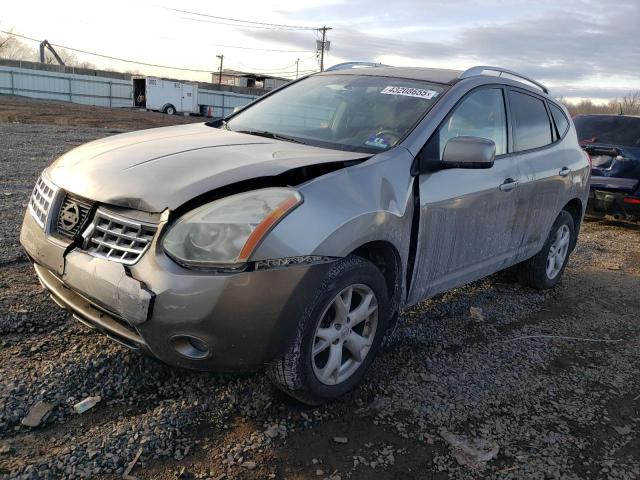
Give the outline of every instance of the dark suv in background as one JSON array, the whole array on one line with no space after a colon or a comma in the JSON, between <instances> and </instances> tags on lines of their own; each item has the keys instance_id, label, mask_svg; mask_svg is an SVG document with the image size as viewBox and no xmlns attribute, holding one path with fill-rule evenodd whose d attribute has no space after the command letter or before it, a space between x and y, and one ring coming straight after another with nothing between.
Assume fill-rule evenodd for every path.
<instances>
[{"instance_id":1,"label":"dark suv in background","mask_svg":"<svg viewBox=\"0 0 640 480\"><path fill-rule=\"evenodd\" d=\"M640 117L623 115L578 115L574 119L580 145L591 156L592 170L589 201L587 211L588 215L600 218L611 214L615 219L640 220Z\"/></svg>"}]
</instances>

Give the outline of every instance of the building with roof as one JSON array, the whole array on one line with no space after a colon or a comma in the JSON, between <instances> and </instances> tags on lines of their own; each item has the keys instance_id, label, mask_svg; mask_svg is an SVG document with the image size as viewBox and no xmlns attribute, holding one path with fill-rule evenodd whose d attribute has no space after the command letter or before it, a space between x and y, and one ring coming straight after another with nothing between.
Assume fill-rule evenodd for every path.
<instances>
[{"instance_id":1,"label":"building with roof","mask_svg":"<svg viewBox=\"0 0 640 480\"><path fill-rule=\"evenodd\" d=\"M286 78L267 75L256 73L245 72L228 69L223 69L222 74L218 72L212 73L212 83L232 86L270 90L277 88L291 81L290 79Z\"/></svg>"}]
</instances>

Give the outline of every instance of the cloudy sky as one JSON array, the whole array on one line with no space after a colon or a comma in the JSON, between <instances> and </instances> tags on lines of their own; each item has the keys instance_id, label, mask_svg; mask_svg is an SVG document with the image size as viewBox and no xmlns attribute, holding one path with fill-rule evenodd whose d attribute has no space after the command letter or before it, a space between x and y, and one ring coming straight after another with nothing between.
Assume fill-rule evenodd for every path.
<instances>
[{"instance_id":1,"label":"cloudy sky","mask_svg":"<svg viewBox=\"0 0 640 480\"><path fill-rule=\"evenodd\" d=\"M522 72L548 84L554 95L572 98L590 98L603 101L640 89L640 0L488 1L454 0L442 1L420 0L324 0L259 0L222 1L188 0L112 0L100 3L83 0L38 1L24 0L6 2L0 15L0 30L14 29L17 33L86 51L149 63L207 71L218 70L217 55L224 54L226 68L263 72L294 77L298 57L301 73L319 68L314 50L319 34L311 28L326 25L334 28L327 34L332 46L325 65L352 60L375 61L395 65L410 65L464 69L474 65L497 65ZM143 73L209 81L211 74L153 68L77 53L78 59L119 70L137 70ZM232 19L308 28L288 28L236 22Z\"/></svg>"}]
</instances>

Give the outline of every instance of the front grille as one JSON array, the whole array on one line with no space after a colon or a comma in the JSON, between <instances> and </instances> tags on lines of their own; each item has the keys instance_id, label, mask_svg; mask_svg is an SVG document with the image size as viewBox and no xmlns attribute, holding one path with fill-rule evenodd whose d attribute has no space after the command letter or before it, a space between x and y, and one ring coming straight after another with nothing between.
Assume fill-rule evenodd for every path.
<instances>
[{"instance_id":1,"label":"front grille","mask_svg":"<svg viewBox=\"0 0 640 480\"><path fill-rule=\"evenodd\" d=\"M53 185L48 182L40 175L33 190L29 203L29 211L40 227L44 229L47 219L50 210L57 190Z\"/></svg>"},{"instance_id":2,"label":"front grille","mask_svg":"<svg viewBox=\"0 0 640 480\"><path fill-rule=\"evenodd\" d=\"M92 207L91 202L71 194L67 192L58 212L56 226L56 230L58 234L68 238L73 239L81 232L86 222Z\"/></svg>"},{"instance_id":3,"label":"front grille","mask_svg":"<svg viewBox=\"0 0 640 480\"><path fill-rule=\"evenodd\" d=\"M87 241L86 248L90 254L129 265L136 263L148 248L155 234L157 225L140 222L98 209L95 215Z\"/></svg>"}]
</instances>

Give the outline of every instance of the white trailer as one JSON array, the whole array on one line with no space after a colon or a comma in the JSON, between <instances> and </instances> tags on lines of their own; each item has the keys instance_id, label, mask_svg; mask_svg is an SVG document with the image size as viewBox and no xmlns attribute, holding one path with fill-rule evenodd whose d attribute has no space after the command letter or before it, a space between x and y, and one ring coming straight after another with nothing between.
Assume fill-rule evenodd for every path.
<instances>
[{"instance_id":1,"label":"white trailer","mask_svg":"<svg viewBox=\"0 0 640 480\"><path fill-rule=\"evenodd\" d=\"M158 111L169 114L181 113L196 114L200 113L198 102L198 85L194 83L181 81L163 79L156 77L142 77L132 76L133 96L133 106L144 108L148 110Z\"/></svg>"}]
</instances>

